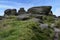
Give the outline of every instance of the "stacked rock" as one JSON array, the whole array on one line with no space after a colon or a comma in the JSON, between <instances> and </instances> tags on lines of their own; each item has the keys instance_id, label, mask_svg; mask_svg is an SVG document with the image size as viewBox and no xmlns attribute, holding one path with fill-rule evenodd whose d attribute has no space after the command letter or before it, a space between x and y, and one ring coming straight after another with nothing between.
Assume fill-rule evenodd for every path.
<instances>
[{"instance_id":1,"label":"stacked rock","mask_svg":"<svg viewBox=\"0 0 60 40\"><path fill-rule=\"evenodd\" d=\"M50 6L42 6L38 7L33 7L29 9L28 10L29 13L40 14L45 15L49 15L49 11L50 12L52 7Z\"/></svg>"},{"instance_id":2,"label":"stacked rock","mask_svg":"<svg viewBox=\"0 0 60 40\"><path fill-rule=\"evenodd\" d=\"M16 9L8 9L4 11L4 15L6 16L7 14L7 16L12 15L16 15L17 13Z\"/></svg>"},{"instance_id":3,"label":"stacked rock","mask_svg":"<svg viewBox=\"0 0 60 40\"><path fill-rule=\"evenodd\" d=\"M23 9L25 8L20 8L18 11L18 15L23 14L25 14L27 12Z\"/></svg>"},{"instance_id":4,"label":"stacked rock","mask_svg":"<svg viewBox=\"0 0 60 40\"><path fill-rule=\"evenodd\" d=\"M11 9L8 9L4 11L4 15L6 16L7 15L11 15Z\"/></svg>"},{"instance_id":5,"label":"stacked rock","mask_svg":"<svg viewBox=\"0 0 60 40\"><path fill-rule=\"evenodd\" d=\"M12 15L17 15L17 10L16 9L12 9L11 12Z\"/></svg>"}]
</instances>

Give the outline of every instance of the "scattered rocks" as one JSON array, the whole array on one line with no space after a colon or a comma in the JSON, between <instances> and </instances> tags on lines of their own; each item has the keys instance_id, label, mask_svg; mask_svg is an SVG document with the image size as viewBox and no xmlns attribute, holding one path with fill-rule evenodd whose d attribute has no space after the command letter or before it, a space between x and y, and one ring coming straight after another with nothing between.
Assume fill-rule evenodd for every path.
<instances>
[{"instance_id":1,"label":"scattered rocks","mask_svg":"<svg viewBox=\"0 0 60 40\"><path fill-rule=\"evenodd\" d=\"M59 38L60 29L56 28L54 28L55 33L54 40L58 40Z\"/></svg>"}]
</instances>

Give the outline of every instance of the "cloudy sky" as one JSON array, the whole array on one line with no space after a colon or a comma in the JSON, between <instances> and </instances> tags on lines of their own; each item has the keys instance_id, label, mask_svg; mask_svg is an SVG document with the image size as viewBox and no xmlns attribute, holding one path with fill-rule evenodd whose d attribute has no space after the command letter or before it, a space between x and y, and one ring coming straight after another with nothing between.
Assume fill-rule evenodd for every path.
<instances>
[{"instance_id":1,"label":"cloudy sky","mask_svg":"<svg viewBox=\"0 0 60 40\"><path fill-rule=\"evenodd\" d=\"M19 8L24 7L25 9L26 10L31 7L36 6L52 6L52 10L55 15L60 16L60 0L0 0L0 15L3 15L4 14L4 10L12 8L10 9L13 9L14 8L18 10Z\"/></svg>"}]
</instances>

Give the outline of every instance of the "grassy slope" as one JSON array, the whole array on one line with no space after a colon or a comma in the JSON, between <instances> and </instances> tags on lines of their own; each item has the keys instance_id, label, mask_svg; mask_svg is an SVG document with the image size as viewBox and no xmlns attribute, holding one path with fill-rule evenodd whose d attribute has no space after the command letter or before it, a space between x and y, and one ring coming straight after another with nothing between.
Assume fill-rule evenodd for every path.
<instances>
[{"instance_id":1,"label":"grassy slope","mask_svg":"<svg viewBox=\"0 0 60 40\"><path fill-rule=\"evenodd\" d=\"M0 24L0 40L53 40L53 34L54 36L53 29L52 28L41 30L40 26L39 28L39 23L35 22L34 20L30 20L22 21L15 20L16 18L13 19L12 16L10 19L6 19L1 21Z\"/></svg>"}]
</instances>

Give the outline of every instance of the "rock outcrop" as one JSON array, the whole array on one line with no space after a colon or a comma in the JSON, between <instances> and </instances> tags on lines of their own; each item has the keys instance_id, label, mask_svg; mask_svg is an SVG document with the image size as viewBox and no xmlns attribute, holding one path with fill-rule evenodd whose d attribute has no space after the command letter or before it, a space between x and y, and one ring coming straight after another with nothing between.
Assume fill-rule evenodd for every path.
<instances>
[{"instance_id":1,"label":"rock outcrop","mask_svg":"<svg viewBox=\"0 0 60 40\"><path fill-rule=\"evenodd\" d=\"M27 12L26 12L24 8L20 8L18 11L18 13L16 9L8 9L4 11L4 16L8 16L12 15L19 16L18 19L21 19L19 18L23 19L27 17L23 15L25 15L29 14L30 18L31 16L42 20L43 20L43 16L47 15L50 16L54 16L55 17L52 12L51 10L52 6L37 6L39 7L35 7L29 8Z\"/></svg>"},{"instance_id":2,"label":"rock outcrop","mask_svg":"<svg viewBox=\"0 0 60 40\"><path fill-rule=\"evenodd\" d=\"M4 11L4 15L11 15L11 9L7 9Z\"/></svg>"},{"instance_id":3,"label":"rock outcrop","mask_svg":"<svg viewBox=\"0 0 60 40\"><path fill-rule=\"evenodd\" d=\"M38 7L33 7L29 9L28 10L29 13L36 14L45 15L49 15L49 11L50 12L52 7L50 6L42 6Z\"/></svg>"},{"instance_id":4,"label":"rock outcrop","mask_svg":"<svg viewBox=\"0 0 60 40\"><path fill-rule=\"evenodd\" d=\"M11 15L17 15L17 10L16 9L12 9L11 11Z\"/></svg>"},{"instance_id":5,"label":"rock outcrop","mask_svg":"<svg viewBox=\"0 0 60 40\"><path fill-rule=\"evenodd\" d=\"M16 9L8 9L4 11L4 15L9 15L7 16L12 15L19 15L28 13L29 14L30 13L35 16L46 15L53 15L52 11L51 10L52 7L50 6L42 6L38 7L35 7L29 8L27 12L23 9L25 8L20 8L18 11L18 13Z\"/></svg>"},{"instance_id":6,"label":"rock outcrop","mask_svg":"<svg viewBox=\"0 0 60 40\"><path fill-rule=\"evenodd\" d=\"M25 8L20 8L18 11L18 15L23 14L25 14L27 12L23 9Z\"/></svg>"},{"instance_id":7,"label":"rock outcrop","mask_svg":"<svg viewBox=\"0 0 60 40\"><path fill-rule=\"evenodd\" d=\"M18 15L17 18L19 20L25 20L30 19L30 14L24 14L22 15Z\"/></svg>"},{"instance_id":8,"label":"rock outcrop","mask_svg":"<svg viewBox=\"0 0 60 40\"><path fill-rule=\"evenodd\" d=\"M12 15L17 15L17 10L15 9L8 9L4 11L4 15L6 16L7 14L7 16Z\"/></svg>"}]
</instances>

